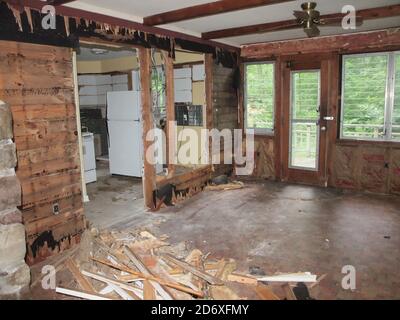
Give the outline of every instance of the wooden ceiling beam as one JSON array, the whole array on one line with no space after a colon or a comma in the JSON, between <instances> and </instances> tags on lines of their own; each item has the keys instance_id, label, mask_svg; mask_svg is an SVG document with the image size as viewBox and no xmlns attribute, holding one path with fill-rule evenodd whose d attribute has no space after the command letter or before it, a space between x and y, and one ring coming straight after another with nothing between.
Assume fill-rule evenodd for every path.
<instances>
[{"instance_id":1,"label":"wooden ceiling beam","mask_svg":"<svg viewBox=\"0 0 400 320\"><path fill-rule=\"evenodd\" d=\"M296 28L300 28L295 18L291 20L282 21L246 26L206 32L202 34L202 39L219 39L252 34L273 32L283 30L288 30ZM399 5L395 5L375 8L360 10L356 13L358 17L362 17L364 20L368 20L400 16L400 3ZM338 19L343 18L346 14L338 13L333 14L323 15L322 14L321 19Z\"/></svg>"},{"instance_id":2,"label":"wooden ceiling beam","mask_svg":"<svg viewBox=\"0 0 400 320\"><path fill-rule=\"evenodd\" d=\"M144 18L144 24L148 26L152 26L165 24L198 18L220 14L230 12L264 6L265 6L287 2L294 0L221 0L213 2L194 6L193 6L162 13L150 16Z\"/></svg>"},{"instance_id":3,"label":"wooden ceiling beam","mask_svg":"<svg viewBox=\"0 0 400 320\"><path fill-rule=\"evenodd\" d=\"M48 0L47 2L52 5L54 6L58 6L66 4L72 2L76 1L77 0Z\"/></svg>"},{"instance_id":4,"label":"wooden ceiling beam","mask_svg":"<svg viewBox=\"0 0 400 320\"><path fill-rule=\"evenodd\" d=\"M329 53L336 52L341 54L395 50L400 48L400 28L391 28L382 30L322 37L316 38L308 38L283 41L268 42L243 46L241 52L241 57L248 59L262 60L284 55L314 54Z\"/></svg>"}]
</instances>

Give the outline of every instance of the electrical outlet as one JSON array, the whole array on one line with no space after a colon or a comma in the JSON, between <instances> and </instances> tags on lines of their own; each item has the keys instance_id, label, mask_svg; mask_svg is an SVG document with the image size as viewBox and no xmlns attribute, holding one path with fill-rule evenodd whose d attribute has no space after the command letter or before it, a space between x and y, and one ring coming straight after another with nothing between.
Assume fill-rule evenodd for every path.
<instances>
[{"instance_id":1,"label":"electrical outlet","mask_svg":"<svg viewBox=\"0 0 400 320\"><path fill-rule=\"evenodd\" d=\"M387 169L389 169L390 168L390 164L389 163L385 163L384 167Z\"/></svg>"},{"instance_id":2,"label":"electrical outlet","mask_svg":"<svg viewBox=\"0 0 400 320\"><path fill-rule=\"evenodd\" d=\"M53 204L53 213L56 215L58 215L60 210L59 205L60 204L57 203Z\"/></svg>"}]
</instances>

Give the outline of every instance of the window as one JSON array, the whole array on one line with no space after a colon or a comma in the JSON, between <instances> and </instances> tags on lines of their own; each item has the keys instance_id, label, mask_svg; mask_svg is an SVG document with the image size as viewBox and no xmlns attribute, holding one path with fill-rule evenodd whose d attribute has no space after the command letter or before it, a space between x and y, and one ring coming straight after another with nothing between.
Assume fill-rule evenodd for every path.
<instances>
[{"instance_id":1,"label":"window","mask_svg":"<svg viewBox=\"0 0 400 320\"><path fill-rule=\"evenodd\" d=\"M341 138L348 139L385 141L400 140L400 53L393 52L379 53L343 56L342 103Z\"/></svg>"},{"instance_id":2,"label":"window","mask_svg":"<svg viewBox=\"0 0 400 320\"><path fill-rule=\"evenodd\" d=\"M253 63L245 64L245 118L246 128L251 129L255 129L255 133L267 134L273 132L274 126L275 85L274 87L275 81L274 77L275 71L275 64L271 62L267 63Z\"/></svg>"}]
</instances>

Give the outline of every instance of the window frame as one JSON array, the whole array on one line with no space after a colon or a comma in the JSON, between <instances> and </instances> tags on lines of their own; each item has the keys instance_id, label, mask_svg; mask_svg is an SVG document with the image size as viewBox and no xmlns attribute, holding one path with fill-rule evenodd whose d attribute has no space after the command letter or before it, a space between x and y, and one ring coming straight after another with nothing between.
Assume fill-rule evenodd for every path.
<instances>
[{"instance_id":1,"label":"window frame","mask_svg":"<svg viewBox=\"0 0 400 320\"><path fill-rule=\"evenodd\" d=\"M244 125L245 129L249 129L254 130L255 135L262 135L273 136L275 132L275 125L276 103L276 61L267 60L267 61L246 62L243 64L244 68L244 94L243 98L244 106ZM272 112L273 126L272 128L253 128L248 125L247 95L247 66L252 65L257 65L259 64L265 64L273 66L273 108Z\"/></svg>"},{"instance_id":2,"label":"window frame","mask_svg":"<svg viewBox=\"0 0 400 320\"><path fill-rule=\"evenodd\" d=\"M392 117L394 109L394 95L396 79L395 78L395 61L396 55L400 54L400 51L385 51L381 52L363 53L342 55L341 98L340 121L340 131L339 136L341 140L348 141L390 142L399 143L400 141L392 138ZM386 80L385 97L384 124L384 133L382 138L354 137L345 136L343 131L344 127L344 107L345 102L344 98L345 94L345 71L346 73L345 62L346 58L355 57L384 56L386 55L388 59Z\"/></svg>"}]
</instances>

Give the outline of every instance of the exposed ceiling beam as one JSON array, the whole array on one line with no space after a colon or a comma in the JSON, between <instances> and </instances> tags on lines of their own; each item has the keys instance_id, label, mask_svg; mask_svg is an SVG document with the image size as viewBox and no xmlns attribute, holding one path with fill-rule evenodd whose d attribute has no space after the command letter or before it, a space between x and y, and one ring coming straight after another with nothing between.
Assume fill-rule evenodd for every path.
<instances>
[{"instance_id":1,"label":"exposed ceiling beam","mask_svg":"<svg viewBox=\"0 0 400 320\"><path fill-rule=\"evenodd\" d=\"M264 59L268 60L272 57L285 55L286 56L290 55L320 53L330 53L334 52L343 53L350 53L369 52L387 50L397 50L400 45L400 28L390 28L382 30L332 36L325 36L317 38L308 38L269 42L247 45L242 46L241 56L246 59L254 59L259 60Z\"/></svg>"},{"instance_id":2,"label":"exposed ceiling beam","mask_svg":"<svg viewBox=\"0 0 400 320\"><path fill-rule=\"evenodd\" d=\"M64 6L59 6L56 13L62 16L83 18L84 19L96 21L100 23L106 23L115 26L129 28L140 31L166 37L176 38L214 47L219 47L227 50L236 52L240 51L240 48L222 43L202 39L198 37L179 32L172 31L167 29L149 26L146 26L141 23L110 16ZM44 2L37 0L4 0L7 2L14 5L22 5L34 9L41 10L44 5Z\"/></svg>"},{"instance_id":3,"label":"exposed ceiling beam","mask_svg":"<svg viewBox=\"0 0 400 320\"><path fill-rule=\"evenodd\" d=\"M240 36L258 33L265 33L283 30L287 30L302 27L298 24L296 19L282 21L246 26L206 32L202 34L202 39L216 39ZM360 10L357 11L356 15L363 18L363 20L368 20L398 16L400 16L400 5L389 6ZM342 19L345 15L341 13L333 13L335 14L322 15L320 19L331 20Z\"/></svg>"},{"instance_id":4,"label":"exposed ceiling beam","mask_svg":"<svg viewBox=\"0 0 400 320\"><path fill-rule=\"evenodd\" d=\"M59 6L65 4L76 1L77 0L47 0L48 3L55 6Z\"/></svg>"},{"instance_id":5,"label":"exposed ceiling beam","mask_svg":"<svg viewBox=\"0 0 400 320\"><path fill-rule=\"evenodd\" d=\"M221 0L213 2L194 6L193 6L162 13L150 16L144 18L144 24L150 26L158 25L198 18L220 14L235 11L276 4L292 1L294 0Z\"/></svg>"}]
</instances>

